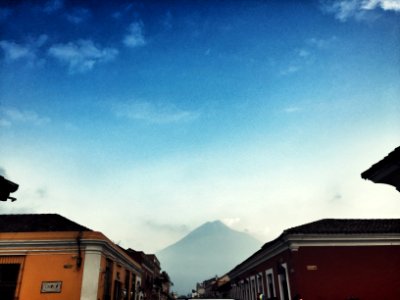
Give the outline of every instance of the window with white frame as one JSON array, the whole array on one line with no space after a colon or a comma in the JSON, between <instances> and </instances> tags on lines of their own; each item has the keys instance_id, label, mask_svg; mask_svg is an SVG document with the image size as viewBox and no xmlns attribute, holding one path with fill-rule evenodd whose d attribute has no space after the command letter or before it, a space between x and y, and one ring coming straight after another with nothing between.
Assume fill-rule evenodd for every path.
<instances>
[{"instance_id":1,"label":"window with white frame","mask_svg":"<svg viewBox=\"0 0 400 300\"><path fill-rule=\"evenodd\" d=\"M251 300L251 289L250 280L248 277L245 282L246 299L247 300Z\"/></svg>"},{"instance_id":2,"label":"window with white frame","mask_svg":"<svg viewBox=\"0 0 400 300\"><path fill-rule=\"evenodd\" d=\"M291 300L290 290L288 274L288 268L286 263L284 263L279 265L278 266L278 272L279 286L281 298L281 300Z\"/></svg>"},{"instance_id":3,"label":"window with white frame","mask_svg":"<svg viewBox=\"0 0 400 300\"><path fill-rule=\"evenodd\" d=\"M267 298L270 299L271 299L276 296L275 286L274 279L274 275L272 267L271 269L266 270L265 275L266 273L266 280L267 288L266 286L267 294Z\"/></svg>"},{"instance_id":4,"label":"window with white frame","mask_svg":"<svg viewBox=\"0 0 400 300\"><path fill-rule=\"evenodd\" d=\"M250 278L251 288L251 295L250 299L253 300L258 300L256 299L257 297L257 292L255 276L253 276Z\"/></svg>"},{"instance_id":5,"label":"window with white frame","mask_svg":"<svg viewBox=\"0 0 400 300\"><path fill-rule=\"evenodd\" d=\"M243 279L240 283L240 292L241 298L239 299L246 299L245 296L245 283Z\"/></svg>"},{"instance_id":6,"label":"window with white frame","mask_svg":"<svg viewBox=\"0 0 400 300\"><path fill-rule=\"evenodd\" d=\"M243 290L244 298L242 299L249 300L248 297L248 290L249 284L247 279L245 279L244 282L243 286Z\"/></svg>"},{"instance_id":7,"label":"window with white frame","mask_svg":"<svg viewBox=\"0 0 400 300\"><path fill-rule=\"evenodd\" d=\"M261 272L259 273L258 273L256 277L257 277L257 295L264 294L264 291L263 276Z\"/></svg>"}]
</instances>

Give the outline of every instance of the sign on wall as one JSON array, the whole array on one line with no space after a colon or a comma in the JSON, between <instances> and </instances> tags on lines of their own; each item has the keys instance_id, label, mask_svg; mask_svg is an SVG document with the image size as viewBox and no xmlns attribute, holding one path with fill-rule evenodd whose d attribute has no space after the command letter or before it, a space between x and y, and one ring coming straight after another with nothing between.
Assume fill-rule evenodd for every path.
<instances>
[{"instance_id":1,"label":"sign on wall","mask_svg":"<svg viewBox=\"0 0 400 300\"><path fill-rule=\"evenodd\" d=\"M41 287L41 293L61 293L62 281L43 281Z\"/></svg>"}]
</instances>

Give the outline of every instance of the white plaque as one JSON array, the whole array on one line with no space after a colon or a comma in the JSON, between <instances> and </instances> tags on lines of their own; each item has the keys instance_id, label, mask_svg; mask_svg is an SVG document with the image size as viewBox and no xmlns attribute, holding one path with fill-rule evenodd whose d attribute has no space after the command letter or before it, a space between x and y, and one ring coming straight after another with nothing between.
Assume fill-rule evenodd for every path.
<instances>
[{"instance_id":1,"label":"white plaque","mask_svg":"<svg viewBox=\"0 0 400 300\"><path fill-rule=\"evenodd\" d=\"M41 293L61 293L61 291L62 281L43 281L41 287Z\"/></svg>"}]
</instances>

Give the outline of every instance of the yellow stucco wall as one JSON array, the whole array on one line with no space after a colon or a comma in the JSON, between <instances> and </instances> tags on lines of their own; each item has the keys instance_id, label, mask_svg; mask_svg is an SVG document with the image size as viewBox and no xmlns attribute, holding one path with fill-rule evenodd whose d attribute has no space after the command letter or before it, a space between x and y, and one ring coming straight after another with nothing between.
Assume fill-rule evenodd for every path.
<instances>
[{"instance_id":1,"label":"yellow stucco wall","mask_svg":"<svg viewBox=\"0 0 400 300\"><path fill-rule=\"evenodd\" d=\"M19 299L24 300L53 300L51 299L65 300L80 299L82 276L82 267L78 269L76 266L76 253L70 252L72 253L62 253L58 254L49 253L33 254L27 255L23 266L21 282L19 294ZM60 293L42 293L41 291L42 281L54 281L62 283Z\"/></svg>"}]
</instances>

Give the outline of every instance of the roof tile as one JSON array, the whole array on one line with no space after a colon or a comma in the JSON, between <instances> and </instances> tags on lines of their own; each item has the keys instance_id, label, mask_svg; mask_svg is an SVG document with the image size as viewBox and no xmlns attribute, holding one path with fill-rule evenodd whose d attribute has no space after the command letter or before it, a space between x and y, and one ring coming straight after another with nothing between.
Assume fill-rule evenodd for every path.
<instances>
[{"instance_id":1,"label":"roof tile","mask_svg":"<svg viewBox=\"0 0 400 300\"><path fill-rule=\"evenodd\" d=\"M400 233L400 219L324 219L317 221L284 230L284 234L356 234L389 233Z\"/></svg>"}]
</instances>

